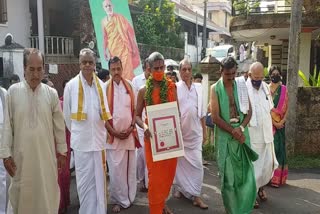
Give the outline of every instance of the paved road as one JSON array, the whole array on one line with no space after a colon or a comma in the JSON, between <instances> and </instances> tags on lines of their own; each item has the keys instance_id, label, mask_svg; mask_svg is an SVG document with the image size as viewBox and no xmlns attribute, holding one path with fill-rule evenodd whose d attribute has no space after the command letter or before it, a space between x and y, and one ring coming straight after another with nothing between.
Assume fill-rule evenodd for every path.
<instances>
[{"instance_id":1,"label":"paved road","mask_svg":"<svg viewBox=\"0 0 320 214\"><path fill-rule=\"evenodd\" d=\"M260 208L253 211L253 214L320 214L320 169L318 170L303 170L295 171L291 170L289 173L288 185L284 186L279 189L268 187L266 189L269 198L267 202L260 204ZM211 213L219 214L225 213L220 192L220 186L218 177L216 164L214 163L205 168L205 176L203 186L203 197L205 201L209 206L209 210L201 210L195 207L186 199L180 199L170 198L168 204L175 214L213 214ZM148 214L148 202L146 194L139 192L133 206L126 210L124 210L120 213L127 214ZM74 214L78 213L79 203L76 196L75 177L72 177L71 194L71 205L68 214ZM112 214L110 204L108 207L108 213Z\"/></svg>"}]
</instances>

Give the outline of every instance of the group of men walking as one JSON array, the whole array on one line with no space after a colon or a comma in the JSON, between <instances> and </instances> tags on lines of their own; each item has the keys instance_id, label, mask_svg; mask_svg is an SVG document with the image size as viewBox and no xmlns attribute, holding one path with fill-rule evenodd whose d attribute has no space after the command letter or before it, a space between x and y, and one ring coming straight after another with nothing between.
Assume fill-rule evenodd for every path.
<instances>
[{"instance_id":1,"label":"group of men walking","mask_svg":"<svg viewBox=\"0 0 320 214\"><path fill-rule=\"evenodd\" d=\"M0 144L0 156L3 160L3 165L12 179L9 194L10 205L14 214L27 213L58 213L59 201L58 171L65 167L67 158L67 149L65 133L65 125L71 134L71 146L74 156L77 188L80 204L79 214L105 214L107 210L107 197L109 196L113 212L117 213L131 206L135 199L138 180L142 183L142 191L148 191L150 214L173 213L165 204L172 186L174 196L179 199L182 195L192 201L193 205L205 209L209 208L200 198L204 172L202 164L202 145L206 141L205 114L206 107L203 103L201 83L192 82L192 64L186 59L182 60L179 65L181 80L176 84L165 77L164 57L158 52L152 53L143 63L144 73L134 78L132 82L123 78L123 66L120 58L112 57L109 61L110 79L105 84L94 74L96 62L94 51L88 49L81 49L79 57L80 73L66 84L63 97L63 113L56 90L41 83L44 73L44 56L37 49L25 49L24 57L25 80L10 87L7 93L1 89L0 121L3 131ZM248 80L242 79L235 80L236 62L231 58L225 58L221 64L221 79L212 87L210 105L213 120L216 125L215 143L221 180L223 201L228 213L250 213L255 203L257 194L263 200L267 199L263 186L269 182L277 165L277 161L274 154L272 124L270 112L273 107L272 98L269 88L263 81L263 66L259 63L255 63L251 66ZM184 145L185 156L161 161L153 161L148 123L145 106L177 101L181 118L181 128ZM5 210L8 199L1 197ZM107 168L108 163L110 183L106 179ZM4 170L0 168L1 176Z\"/></svg>"},{"instance_id":2,"label":"group of men walking","mask_svg":"<svg viewBox=\"0 0 320 214\"><path fill-rule=\"evenodd\" d=\"M172 213L165 203L173 183L175 187L175 194L178 198L182 194L193 200L194 205L204 209L208 207L200 198L203 173L201 148L206 135L204 125L204 115L201 84L192 83L192 64L184 59L180 64L182 82L176 84L166 78L164 72L165 68L163 55L156 52L150 55L144 64L144 74L135 78L132 82L122 78L123 66L120 58L114 57L109 60L109 67L111 78L107 83L103 83L95 74L95 53L89 49L82 49L79 56L80 72L66 84L63 97L63 112L61 109L57 91L41 82L44 74L44 56L37 49L25 49L24 57L25 80L10 87L7 93L3 90L2 103L2 121L4 133L1 139L0 154L7 172L12 177L9 192L9 204L14 214L21 213L58 213L59 201L58 171L66 166L67 152L65 125L71 134L71 146L74 156L77 188L80 204L79 214L96 213L106 214L107 208L107 190L109 186L109 196L113 212L118 212L131 206L136 196L137 178L142 180L148 195L151 214ZM177 101L180 107L183 138L185 142L185 157L153 162L150 141L150 132L146 117L145 106ZM108 185L106 177L107 170L106 161L108 165L110 181ZM195 123L195 129L190 130L190 123ZM6 198L3 204L8 204Z\"/></svg>"}]
</instances>

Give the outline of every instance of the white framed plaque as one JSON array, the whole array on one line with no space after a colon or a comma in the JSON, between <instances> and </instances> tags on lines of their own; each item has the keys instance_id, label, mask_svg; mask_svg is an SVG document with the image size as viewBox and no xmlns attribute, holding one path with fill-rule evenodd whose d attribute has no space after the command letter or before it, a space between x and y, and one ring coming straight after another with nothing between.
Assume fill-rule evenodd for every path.
<instances>
[{"instance_id":1,"label":"white framed plaque","mask_svg":"<svg viewBox=\"0 0 320 214\"><path fill-rule=\"evenodd\" d=\"M151 147L152 151L153 161L159 161L179 157L184 156L184 147L182 137L180 121L178 109L177 102L171 102L167 103L149 106L146 107L148 117L148 121L149 129L151 133Z\"/></svg>"}]
</instances>

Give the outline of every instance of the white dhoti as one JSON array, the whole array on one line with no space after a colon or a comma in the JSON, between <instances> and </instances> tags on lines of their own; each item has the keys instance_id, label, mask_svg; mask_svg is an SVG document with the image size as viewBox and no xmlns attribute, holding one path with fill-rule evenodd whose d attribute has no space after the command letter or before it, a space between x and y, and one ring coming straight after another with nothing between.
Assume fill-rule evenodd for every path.
<instances>
[{"instance_id":1,"label":"white dhoti","mask_svg":"<svg viewBox=\"0 0 320 214\"><path fill-rule=\"evenodd\" d=\"M100 214L107 214L107 200L106 183L106 179L104 170L103 163L105 163L105 156L102 154L106 151L98 151L86 152L74 151L75 166L76 176L77 188L80 204L79 214L87 214L91 213Z\"/></svg>"},{"instance_id":2,"label":"white dhoti","mask_svg":"<svg viewBox=\"0 0 320 214\"><path fill-rule=\"evenodd\" d=\"M0 214L6 214L7 201L8 197L7 184L7 173L5 168L3 164L3 160L1 158L0 161Z\"/></svg>"},{"instance_id":3,"label":"white dhoti","mask_svg":"<svg viewBox=\"0 0 320 214\"><path fill-rule=\"evenodd\" d=\"M137 180L140 182L144 180L144 184L147 189L148 187L148 172L146 164L145 156L144 139L144 132L142 128L137 127L137 129L139 137L139 141L142 147L138 148L137 151Z\"/></svg>"},{"instance_id":4,"label":"white dhoti","mask_svg":"<svg viewBox=\"0 0 320 214\"><path fill-rule=\"evenodd\" d=\"M110 182L109 185L110 199L110 203L119 205L124 208L128 208L133 202L135 198L136 194L137 185L136 176L136 156L134 150L107 150L107 161L109 169Z\"/></svg>"},{"instance_id":5,"label":"white dhoti","mask_svg":"<svg viewBox=\"0 0 320 214\"><path fill-rule=\"evenodd\" d=\"M274 170L277 168L278 164L276 159L275 156L273 143L251 143L251 147L259 156L258 160L254 162L253 162L255 174L257 190L257 192L259 188L264 186L269 183L273 175Z\"/></svg>"},{"instance_id":6,"label":"white dhoti","mask_svg":"<svg viewBox=\"0 0 320 214\"><path fill-rule=\"evenodd\" d=\"M262 187L269 183L273 175L274 170L278 167L278 163L275 156L274 150L273 137L272 119L270 113L273 107L272 97L269 89L266 83L262 81L262 83L258 90L252 87L251 77L246 82L248 88L248 92L252 108L252 116L249 125L249 131L251 147L259 156L258 160L253 162L255 174L257 190Z\"/></svg>"},{"instance_id":7,"label":"white dhoti","mask_svg":"<svg viewBox=\"0 0 320 214\"><path fill-rule=\"evenodd\" d=\"M178 159L174 183L176 190L182 193L185 197L193 200L193 197L200 197L204 173L202 162L202 148L203 132L201 120L205 115L202 96L202 86L198 83L193 83L189 88L184 81L181 81L176 84L180 111L181 113L181 130L184 144L185 156Z\"/></svg>"},{"instance_id":8,"label":"white dhoti","mask_svg":"<svg viewBox=\"0 0 320 214\"><path fill-rule=\"evenodd\" d=\"M203 180L204 172L202 164L202 151L200 150L185 148L185 156L183 157L178 158L178 162L177 164L175 180L174 182L176 190L177 190L183 194L186 198L193 199L193 197L200 197L201 193L201 189Z\"/></svg>"}]
</instances>

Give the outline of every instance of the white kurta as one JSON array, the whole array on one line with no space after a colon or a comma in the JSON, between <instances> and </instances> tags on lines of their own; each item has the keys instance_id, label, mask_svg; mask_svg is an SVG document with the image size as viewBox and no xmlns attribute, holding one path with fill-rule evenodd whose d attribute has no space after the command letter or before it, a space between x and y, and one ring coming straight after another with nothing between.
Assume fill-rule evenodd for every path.
<instances>
[{"instance_id":1,"label":"white kurta","mask_svg":"<svg viewBox=\"0 0 320 214\"><path fill-rule=\"evenodd\" d=\"M144 181L145 187L148 188L148 172L146 164L145 156L144 139L144 130L138 126L136 124L137 132L138 130L139 141L142 147L138 148L137 151L137 178L140 183L143 179ZM132 81L132 83L135 88L137 95L139 90L139 89L143 87L146 83L146 78L144 73L142 73L134 78ZM143 110L142 117L143 122L145 119L145 111Z\"/></svg>"},{"instance_id":2,"label":"white kurta","mask_svg":"<svg viewBox=\"0 0 320 214\"><path fill-rule=\"evenodd\" d=\"M3 161L4 160L0 159L0 214L6 214L7 198L7 180L6 182L7 173L3 163Z\"/></svg>"},{"instance_id":3,"label":"white kurta","mask_svg":"<svg viewBox=\"0 0 320 214\"><path fill-rule=\"evenodd\" d=\"M128 208L133 202L136 194L137 183L136 178L136 161L134 137L131 134L127 139L123 140L115 137L112 144L107 143L107 161L109 169L110 183L110 200L112 204L116 204L120 205L124 208ZM124 85L121 80L119 85L115 82L113 83L114 87L113 110L113 126L116 131L124 131L128 129L132 123L131 102L131 98L129 94L128 94Z\"/></svg>"},{"instance_id":4,"label":"white kurta","mask_svg":"<svg viewBox=\"0 0 320 214\"><path fill-rule=\"evenodd\" d=\"M202 108L202 100L198 100L198 95L195 84L192 84L190 90L188 88L185 82L181 81L176 84L177 86L177 92L179 104L181 115L181 127L182 133L185 149L185 156L178 158L178 162L177 166L175 179L174 183L178 191L184 194L184 196L190 199L194 196L199 197L201 193L201 189L203 180L203 175L204 173L202 163L202 150L203 132L201 122L201 118L205 116L204 108ZM200 107L202 111L198 111ZM201 115L198 113L201 112Z\"/></svg>"},{"instance_id":5,"label":"white kurta","mask_svg":"<svg viewBox=\"0 0 320 214\"><path fill-rule=\"evenodd\" d=\"M7 200L7 173L3 163L3 161L4 160L0 159L0 214L6 214ZM0 142L4 141L3 140L2 136L4 120L4 108L6 104L5 103L6 91L1 87L0 86L0 90L2 90L4 100L3 104L1 99L0 102Z\"/></svg>"},{"instance_id":6,"label":"white kurta","mask_svg":"<svg viewBox=\"0 0 320 214\"><path fill-rule=\"evenodd\" d=\"M47 213L54 214L58 213L59 203L59 188L57 180L57 166L56 151L59 153L66 153L67 149L63 117L58 96L56 91L45 84L41 84L33 91L25 81L20 83L15 84L9 88L7 98L4 139L1 143L0 158L5 158L11 156L14 160L17 168L15 176L12 178L9 193L9 198L15 214L36 213Z\"/></svg>"},{"instance_id":7,"label":"white kurta","mask_svg":"<svg viewBox=\"0 0 320 214\"><path fill-rule=\"evenodd\" d=\"M105 163L102 155L105 150L107 145L106 142L107 138L104 123L100 116L100 105L99 96L95 81L90 87L80 71L80 76L83 84L84 98L84 102L86 107L87 119L81 121L71 120L71 110L73 105L78 105L77 100L71 98L78 92L79 82L79 76L77 76L67 83L64 92L64 108L63 108L66 124L71 133L71 147L74 153L76 178L77 184L77 189L80 202L79 214L93 213L100 214L105 214L107 210L105 173L103 167ZM108 105L107 104L104 84L99 80L100 85L102 88L106 111L109 113Z\"/></svg>"},{"instance_id":8,"label":"white kurta","mask_svg":"<svg viewBox=\"0 0 320 214\"><path fill-rule=\"evenodd\" d=\"M68 82L65 88L64 93L64 106L63 110L67 127L71 133L71 148L75 151L89 152L94 151L101 151L106 149L106 136L105 121L101 120L100 113L100 105L99 96L95 82L90 87L81 73ZM72 99L77 96L79 84L79 75L80 75L83 84L84 98L84 109L86 109L87 119L81 121L71 120L72 107L76 106L76 108L78 104L76 99ZM107 104L106 95L106 91L105 86L102 81L99 80L100 85L102 88L106 112L110 112Z\"/></svg>"},{"instance_id":9,"label":"white kurta","mask_svg":"<svg viewBox=\"0 0 320 214\"><path fill-rule=\"evenodd\" d=\"M255 174L257 189L264 186L268 184L273 175L274 169L276 169L278 164L275 156L274 149L273 141L272 122L271 114L270 114L272 105L269 103L272 99L269 92L267 88L262 85L258 91L252 87L250 77L247 82L249 96L252 107L254 117L251 120L249 126L249 133L250 137L251 147L259 156L259 158L257 161L253 162Z\"/></svg>"}]
</instances>

